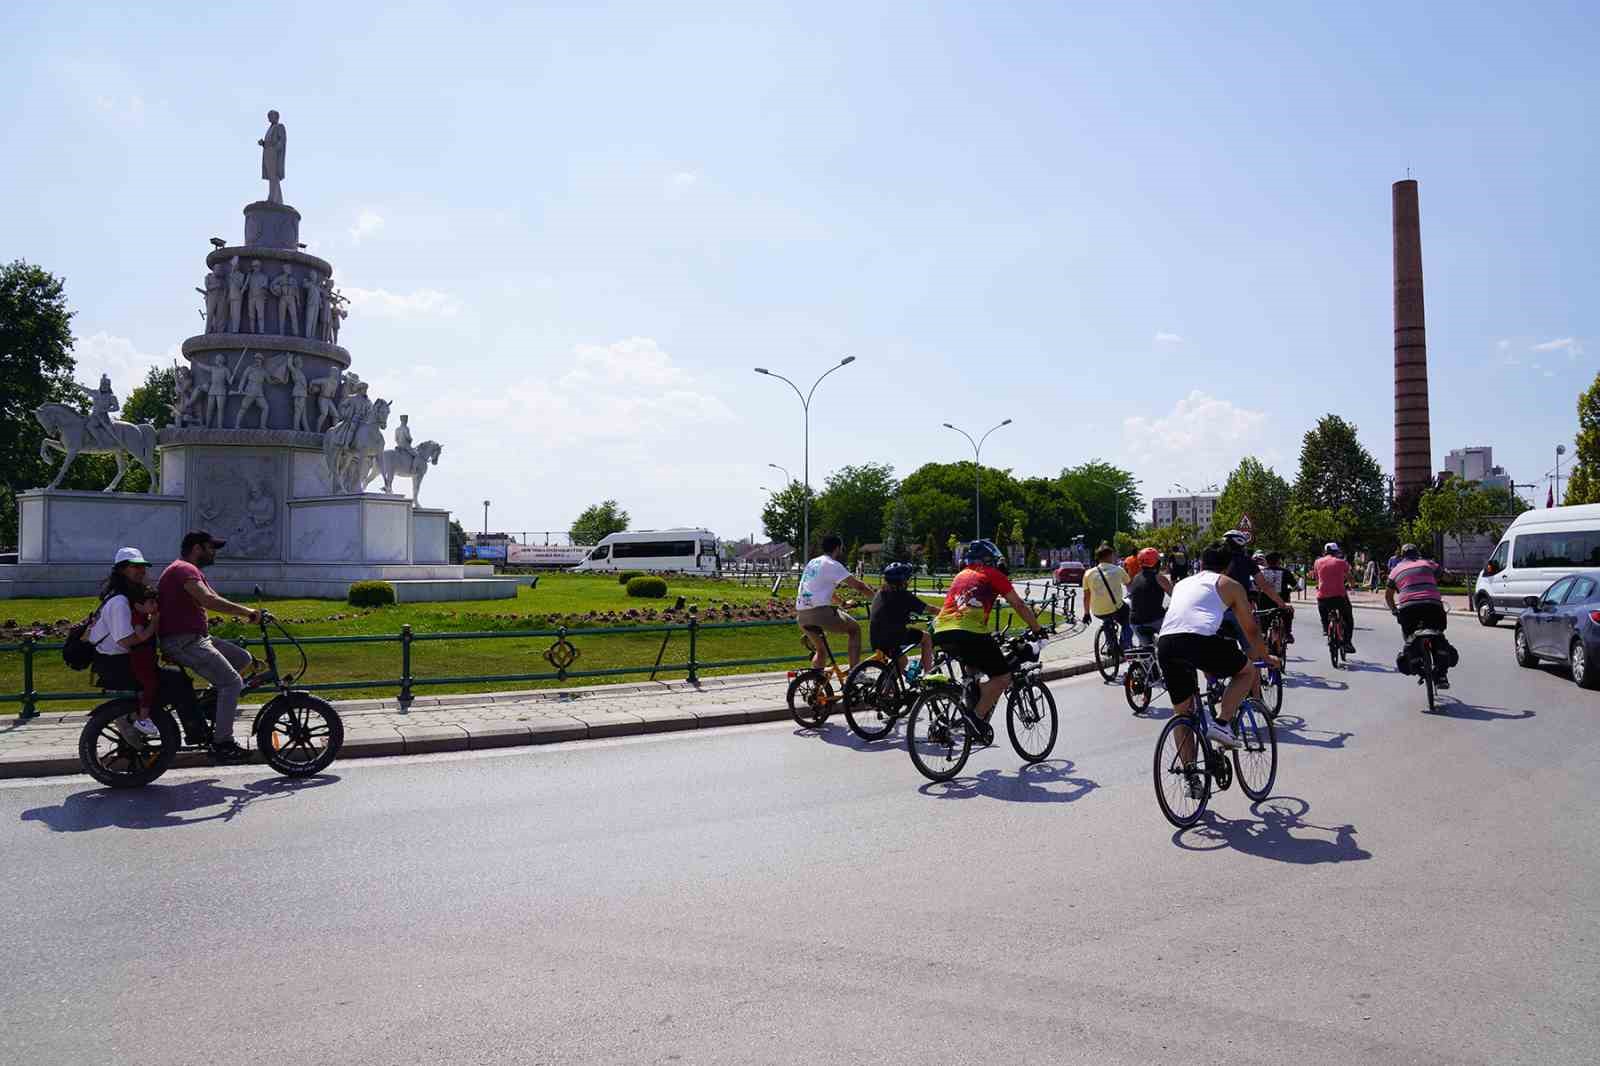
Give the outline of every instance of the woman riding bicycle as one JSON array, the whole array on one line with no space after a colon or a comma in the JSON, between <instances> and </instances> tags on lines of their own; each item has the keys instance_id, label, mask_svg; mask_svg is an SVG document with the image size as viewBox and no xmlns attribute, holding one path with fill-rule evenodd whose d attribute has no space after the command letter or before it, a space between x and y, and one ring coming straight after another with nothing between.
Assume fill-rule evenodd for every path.
<instances>
[{"instance_id":1,"label":"woman riding bicycle","mask_svg":"<svg viewBox=\"0 0 1600 1066\"><path fill-rule=\"evenodd\" d=\"M1129 621L1134 634L1141 645L1152 645L1165 613L1165 599L1173 591L1172 581L1159 571L1160 553L1155 547L1147 547L1138 552L1137 559L1140 570L1128 587Z\"/></svg>"}]
</instances>

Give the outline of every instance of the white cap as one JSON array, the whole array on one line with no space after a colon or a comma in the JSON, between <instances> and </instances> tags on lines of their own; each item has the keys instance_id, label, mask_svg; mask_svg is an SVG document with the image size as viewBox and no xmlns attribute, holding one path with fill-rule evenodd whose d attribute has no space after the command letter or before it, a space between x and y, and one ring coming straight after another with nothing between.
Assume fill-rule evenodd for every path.
<instances>
[{"instance_id":1,"label":"white cap","mask_svg":"<svg viewBox=\"0 0 1600 1066\"><path fill-rule=\"evenodd\" d=\"M1337 554L1340 550L1339 545L1335 542L1329 542L1325 544L1324 552L1328 554Z\"/></svg>"},{"instance_id":2,"label":"white cap","mask_svg":"<svg viewBox=\"0 0 1600 1066\"><path fill-rule=\"evenodd\" d=\"M137 565L148 565L140 550L134 547L122 547L115 553L114 565L129 563Z\"/></svg>"}]
</instances>

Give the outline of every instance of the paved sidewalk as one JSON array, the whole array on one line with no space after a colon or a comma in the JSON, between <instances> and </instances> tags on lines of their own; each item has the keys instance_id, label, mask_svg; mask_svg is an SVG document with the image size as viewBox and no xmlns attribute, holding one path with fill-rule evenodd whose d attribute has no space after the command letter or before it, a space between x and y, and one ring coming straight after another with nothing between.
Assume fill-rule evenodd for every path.
<instances>
[{"instance_id":1,"label":"paved sidewalk","mask_svg":"<svg viewBox=\"0 0 1600 1066\"><path fill-rule=\"evenodd\" d=\"M781 720L790 717L786 704L787 672L707 678L694 686L682 680L525 691L420 696L404 711L394 699L333 701L344 720L346 735L340 759L416 754L539 744ZM87 715L46 713L24 723L10 717L0 728L0 779L80 773L76 744ZM1046 647L1044 676L1048 681L1094 670L1087 631L1081 626L1066 631ZM254 708L243 707L234 733L241 744L254 748L248 731ZM182 753L176 766L207 765L207 760L198 753Z\"/></svg>"}]
</instances>

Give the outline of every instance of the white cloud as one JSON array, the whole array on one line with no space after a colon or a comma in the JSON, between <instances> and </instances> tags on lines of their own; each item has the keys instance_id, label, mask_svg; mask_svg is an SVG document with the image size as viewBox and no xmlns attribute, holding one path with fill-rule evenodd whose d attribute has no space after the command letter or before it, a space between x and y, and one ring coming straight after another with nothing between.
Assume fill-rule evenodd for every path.
<instances>
[{"instance_id":1,"label":"white cloud","mask_svg":"<svg viewBox=\"0 0 1600 1066\"><path fill-rule=\"evenodd\" d=\"M453 317L461 311L463 304L457 297L434 289L420 289L407 293L392 293L384 289L367 289L347 285L340 290L349 300L352 307L362 312L385 318L438 317Z\"/></svg>"},{"instance_id":2,"label":"white cloud","mask_svg":"<svg viewBox=\"0 0 1600 1066\"><path fill-rule=\"evenodd\" d=\"M168 366L179 357L179 348L172 346L165 355L141 352L130 339L101 331L77 341L73 354L77 364L76 379L91 386L97 385L101 374L107 374L119 396L125 399L129 391L143 382L151 367Z\"/></svg>"},{"instance_id":3,"label":"white cloud","mask_svg":"<svg viewBox=\"0 0 1600 1066\"><path fill-rule=\"evenodd\" d=\"M1155 343L1170 344L1175 344L1182 343L1184 337L1173 332L1163 331L1157 331L1153 339Z\"/></svg>"},{"instance_id":4,"label":"white cloud","mask_svg":"<svg viewBox=\"0 0 1600 1066\"><path fill-rule=\"evenodd\" d=\"M59 64L59 73L74 93L96 113L111 123L121 126L144 127L146 119L146 101L140 86L127 69L119 64L97 60L69 60Z\"/></svg>"},{"instance_id":5,"label":"white cloud","mask_svg":"<svg viewBox=\"0 0 1600 1066\"><path fill-rule=\"evenodd\" d=\"M1500 339L1497 343L1498 350L1503 351L1509 350L1511 343L1509 339Z\"/></svg>"},{"instance_id":6,"label":"white cloud","mask_svg":"<svg viewBox=\"0 0 1600 1066\"><path fill-rule=\"evenodd\" d=\"M1540 352L1565 351L1571 358L1576 358L1582 355L1584 351L1581 341L1575 338L1570 337L1566 338L1554 339L1533 345L1530 350Z\"/></svg>"},{"instance_id":7,"label":"white cloud","mask_svg":"<svg viewBox=\"0 0 1600 1066\"><path fill-rule=\"evenodd\" d=\"M1262 449L1268 438L1268 413L1244 408L1196 389L1176 402L1168 413L1156 418L1135 415L1123 419L1124 448L1137 467L1148 472L1147 495L1160 495L1172 481L1188 484L1221 483L1242 457L1254 455L1271 465L1275 455Z\"/></svg>"},{"instance_id":8,"label":"white cloud","mask_svg":"<svg viewBox=\"0 0 1600 1066\"><path fill-rule=\"evenodd\" d=\"M363 239L376 233L384 226L384 218L375 211L369 208L364 208L359 212L355 222L348 231L352 244L359 244Z\"/></svg>"},{"instance_id":9,"label":"white cloud","mask_svg":"<svg viewBox=\"0 0 1600 1066\"><path fill-rule=\"evenodd\" d=\"M666 187L669 193L682 193L696 185L700 181L697 173L685 170L674 173L666 179Z\"/></svg>"}]
</instances>

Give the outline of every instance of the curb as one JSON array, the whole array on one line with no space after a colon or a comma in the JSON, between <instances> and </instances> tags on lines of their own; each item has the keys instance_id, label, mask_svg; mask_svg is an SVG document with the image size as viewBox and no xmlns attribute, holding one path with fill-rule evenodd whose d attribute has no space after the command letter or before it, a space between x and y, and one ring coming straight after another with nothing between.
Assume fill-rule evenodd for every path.
<instances>
[{"instance_id":1,"label":"curb","mask_svg":"<svg viewBox=\"0 0 1600 1066\"><path fill-rule=\"evenodd\" d=\"M709 708L701 713L676 708L658 715L614 710L583 719L522 721L492 721L430 724L424 718L378 729L347 718L345 740L337 761L356 759L563 743L575 741L780 721L791 718L787 706L754 709ZM73 775L86 776L76 756L0 752L0 780ZM1092 661L1042 669L1040 677L1048 682L1096 672ZM180 752L173 768L208 767L210 761L199 752ZM256 757L244 765L264 765Z\"/></svg>"}]
</instances>

